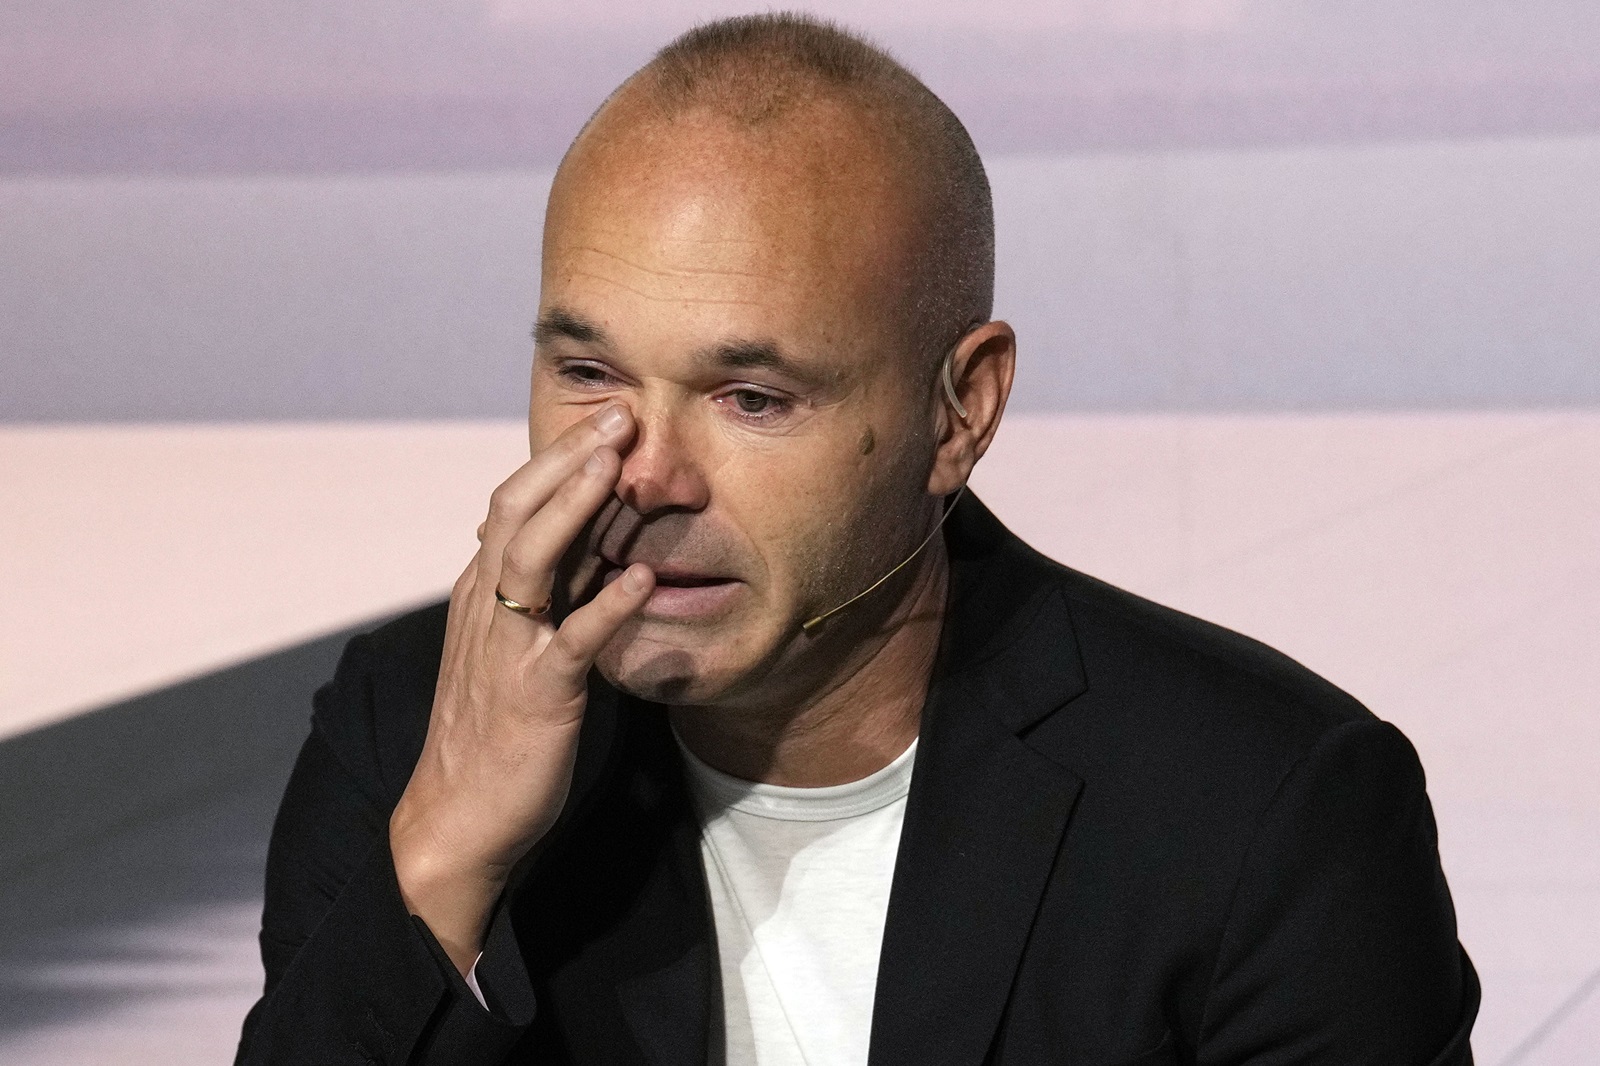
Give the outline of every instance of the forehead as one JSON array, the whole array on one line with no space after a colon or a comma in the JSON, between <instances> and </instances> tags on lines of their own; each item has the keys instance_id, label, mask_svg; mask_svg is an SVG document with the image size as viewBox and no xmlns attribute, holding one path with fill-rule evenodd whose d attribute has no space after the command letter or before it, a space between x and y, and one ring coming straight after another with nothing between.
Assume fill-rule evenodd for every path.
<instances>
[{"instance_id":1,"label":"forehead","mask_svg":"<svg viewBox=\"0 0 1600 1066\"><path fill-rule=\"evenodd\" d=\"M741 129L713 115L693 111L667 120L628 106L602 114L565 160L552 192L544 244L544 285L547 296L640 304L653 316L767 317L777 327L819 320L861 328L891 318L904 303L918 242L916 200L905 168L884 145L870 119L843 105L822 103L757 129Z\"/></svg>"}]
</instances>

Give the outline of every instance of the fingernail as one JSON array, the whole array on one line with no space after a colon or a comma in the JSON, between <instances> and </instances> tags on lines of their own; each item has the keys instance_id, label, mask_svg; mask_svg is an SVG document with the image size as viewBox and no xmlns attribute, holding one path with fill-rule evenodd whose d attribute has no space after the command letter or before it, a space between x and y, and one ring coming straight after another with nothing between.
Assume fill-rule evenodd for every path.
<instances>
[{"instance_id":1,"label":"fingernail","mask_svg":"<svg viewBox=\"0 0 1600 1066\"><path fill-rule=\"evenodd\" d=\"M643 569L638 566L630 566L620 578L627 592L636 593L644 587L646 582Z\"/></svg>"},{"instance_id":2,"label":"fingernail","mask_svg":"<svg viewBox=\"0 0 1600 1066\"><path fill-rule=\"evenodd\" d=\"M616 404L612 404L597 417L597 427L606 434L614 434L624 426L625 417L622 407Z\"/></svg>"},{"instance_id":3,"label":"fingernail","mask_svg":"<svg viewBox=\"0 0 1600 1066\"><path fill-rule=\"evenodd\" d=\"M584 469L588 474L597 475L601 473L604 469L604 462L597 449L586 461Z\"/></svg>"}]
</instances>

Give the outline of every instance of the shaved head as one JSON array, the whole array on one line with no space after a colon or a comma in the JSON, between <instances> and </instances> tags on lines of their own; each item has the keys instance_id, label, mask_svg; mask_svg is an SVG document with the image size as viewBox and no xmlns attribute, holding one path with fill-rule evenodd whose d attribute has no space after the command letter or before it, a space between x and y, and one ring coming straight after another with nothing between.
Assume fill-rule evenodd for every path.
<instances>
[{"instance_id":1,"label":"shaved head","mask_svg":"<svg viewBox=\"0 0 1600 1066\"><path fill-rule=\"evenodd\" d=\"M912 73L872 43L829 22L801 14L783 13L730 18L701 25L672 41L607 100L574 144L576 150L596 127L653 123L674 124L713 119L750 138L803 153L809 128L824 124L857 137L835 139L824 150L878 155L907 211L904 260L894 267L906 272L891 310L905 347L933 365L969 326L989 320L992 310L994 275L994 225L990 191L983 165L968 133L954 113ZM849 167L835 157L837 176L848 179Z\"/></svg>"}]
</instances>

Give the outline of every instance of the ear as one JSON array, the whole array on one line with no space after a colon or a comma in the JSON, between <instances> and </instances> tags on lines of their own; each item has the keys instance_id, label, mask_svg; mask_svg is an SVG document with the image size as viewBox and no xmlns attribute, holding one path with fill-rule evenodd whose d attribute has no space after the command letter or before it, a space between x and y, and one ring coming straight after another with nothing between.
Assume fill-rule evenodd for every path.
<instances>
[{"instance_id":1,"label":"ear","mask_svg":"<svg viewBox=\"0 0 1600 1066\"><path fill-rule=\"evenodd\" d=\"M1002 321L992 321L966 332L950 356L950 376L954 392L967 413L963 419L947 399L941 373L934 383L934 398L938 406L939 435L928 483L929 494L943 497L965 485L978 459L984 454L997 431L1014 378L1017 339L1010 325Z\"/></svg>"}]
</instances>

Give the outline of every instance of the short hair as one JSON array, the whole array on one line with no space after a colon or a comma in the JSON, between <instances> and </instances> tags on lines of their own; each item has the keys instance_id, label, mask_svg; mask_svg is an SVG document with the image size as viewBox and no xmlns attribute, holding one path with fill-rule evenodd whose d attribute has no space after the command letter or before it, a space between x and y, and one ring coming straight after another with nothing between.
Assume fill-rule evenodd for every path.
<instances>
[{"instance_id":1,"label":"short hair","mask_svg":"<svg viewBox=\"0 0 1600 1066\"><path fill-rule=\"evenodd\" d=\"M783 12L727 18L699 25L670 42L626 84L638 86L669 116L689 109L707 109L738 125L764 126L819 95L839 96L899 130L916 155L912 167L924 184L930 260L919 273L911 313L912 343L937 360L970 326L990 320L994 285L994 222L990 188L979 153L960 119L918 78L883 49L831 22L800 13Z\"/></svg>"}]
</instances>

